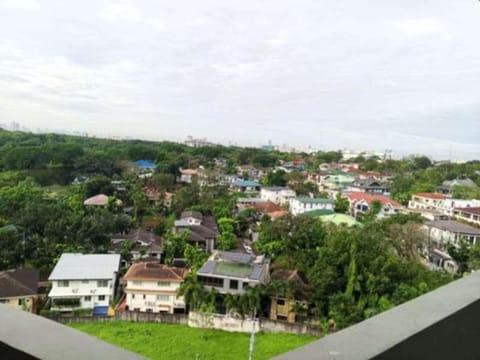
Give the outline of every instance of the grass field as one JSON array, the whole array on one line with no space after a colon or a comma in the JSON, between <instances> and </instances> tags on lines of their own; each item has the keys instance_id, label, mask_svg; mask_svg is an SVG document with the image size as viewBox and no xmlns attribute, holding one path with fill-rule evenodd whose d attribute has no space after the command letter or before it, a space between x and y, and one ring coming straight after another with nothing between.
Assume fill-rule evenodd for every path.
<instances>
[{"instance_id":1,"label":"grass field","mask_svg":"<svg viewBox=\"0 0 480 360\"><path fill-rule=\"evenodd\" d=\"M122 322L101 323L71 324L72 327L95 336L103 340L137 353L151 359L233 360L248 360L249 334L241 333L233 333L216 330L207 330L192 328L182 325ZM258 333L255 338L254 360L268 359L317 339L311 336L304 336L288 334L270 334Z\"/></svg>"}]
</instances>

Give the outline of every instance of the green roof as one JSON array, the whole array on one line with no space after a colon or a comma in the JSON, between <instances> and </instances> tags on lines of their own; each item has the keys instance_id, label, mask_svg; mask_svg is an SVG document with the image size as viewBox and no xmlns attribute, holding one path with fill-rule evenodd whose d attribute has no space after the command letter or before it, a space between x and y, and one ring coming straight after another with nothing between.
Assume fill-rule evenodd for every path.
<instances>
[{"instance_id":1,"label":"green roof","mask_svg":"<svg viewBox=\"0 0 480 360\"><path fill-rule=\"evenodd\" d=\"M340 225L344 224L348 226L363 226L363 225L352 217L346 214L334 213L334 214L319 216L319 219L323 221L323 222L327 222L332 223L336 225Z\"/></svg>"},{"instance_id":2,"label":"green roof","mask_svg":"<svg viewBox=\"0 0 480 360\"><path fill-rule=\"evenodd\" d=\"M334 214L334 212L333 210L325 209L318 209L314 210L307 211L301 214L302 215L304 215L314 217L328 215Z\"/></svg>"},{"instance_id":3,"label":"green roof","mask_svg":"<svg viewBox=\"0 0 480 360\"><path fill-rule=\"evenodd\" d=\"M216 265L215 271L216 273L227 274L233 276L244 277L250 274L252 269L250 265L245 264L241 264L230 262L221 262Z\"/></svg>"},{"instance_id":4,"label":"green roof","mask_svg":"<svg viewBox=\"0 0 480 360\"><path fill-rule=\"evenodd\" d=\"M302 198L298 197L295 199L303 203L314 204L319 204L323 203L326 204L330 203L334 203L334 201L333 199L323 198Z\"/></svg>"}]
</instances>

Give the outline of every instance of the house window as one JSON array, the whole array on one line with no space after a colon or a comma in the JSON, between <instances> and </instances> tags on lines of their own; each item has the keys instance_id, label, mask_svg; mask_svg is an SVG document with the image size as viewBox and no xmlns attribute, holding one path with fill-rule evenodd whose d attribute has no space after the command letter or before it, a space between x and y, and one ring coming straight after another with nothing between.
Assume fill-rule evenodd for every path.
<instances>
[{"instance_id":1,"label":"house window","mask_svg":"<svg viewBox=\"0 0 480 360\"><path fill-rule=\"evenodd\" d=\"M85 302L90 302L91 300L91 296L85 296L84 299Z\"/></svg>"},{"instance_id":2,"label":"house window","mask_svg":"<svg viewBox=\"0 0 480 360\"><path fill-rule=\"evenodd\" d=\"M170 299L170 295L162 295L160 294L156 296L157 300L162 301L169 301Z\"/></svg>"},{"instance_id":3,"label":"house window","mask_svg":"<svg viewBox=\"0 0 480 360\"><path fill-rule=\"evenodd\" d=\"M97 283L97 287L108 287L108 280L98 280Z\"/></svg>"},{"instance_id":4,"label":"house window","mask_svg":"<svg viewBox=\"0 0 480 360\"><path fill-rule=\"evenodd\" d=\"M242 286L244 290L245 289L249 287L249 283L248 282L244 282Z\"/></svg>"},{"instance_id":5,"label":"house window","mask_svg":"<svg viewBox=\"0 0 480 360\"><path fill-rule=\"evenodd\" d=\"M131 298L134 299L135 299L135 294L131 294Z\"/></svg>"},{"instance_id":6,"label":"house window","mask_svg":"<svg viewBox=\"0 0 480 360\"><path fill-rule=\"evenodd\" d=\"M198 278L199 282L205 285L210 286L219 287L223 287L224 285L224 280L220 278L211 277L207 276L203 276L199 275Z\"/></svg>"},{"instance_id":7,"label":"house window","mask_svg":"<svg viewBox=\"0 0 480 360\"><path fill-rule=\"evenodd\" d=\"M139 312L140 310L140 308L134 308L134 311Z\"/></svg>"},{"instance_id":8,"label":"house window","mask_svg":"<svg viewBox=\"0 0 480 360\"><path fill-rule=\"evenodd\" d=\"M69 285L69 281L67 280L61 280L59 281L58 282L58 287L68 287Z\"/></svg>"},{"instance_id":9,"label":"house window","mask_svg":"<svg viewBox=\"0 0 480 360\"><path fill-rule=\"evenodd\" d=\"M89 284L89 280L82 280L82 284Z\"/></svg>"},{"instance_id":10,"label":"house window","mask_svg":"<svg viewBox=\"0 0 480 360\"><path fill-rule=\"evenodd\" d=\"M143 294L143 298L145 301L146 297L146 294Z\"/></svg>"},{"instance_id":11,"label":"house window","mask_svg":"<svg viewBox=\"0 0 480 360\"><path fill-rule=\"evenodd\" d=\"M285 304L285 300L283 299L277 299L277 305L282 306L286 305Z\"/></svg>"},{"instance_id":12,"label":"house window","mask_svg":"<svg viewBox=\"0 0 480 360\"><path fill-rule=\"evenodd\" d=\"M230 280L230 289L238 289L238 280Z\"/></svg>"},{"instance_id":13,"label":"house window","mask_svg":"<svg viewBox=\"0 0 480 360\"><path fill-rule=\"evenodd\" d=\"M18 306L22 306L24 302L24 299L18 299Z\"/></svg>"},{"instance_id":14,"label":"house window","mask_svg":"<svg viewBox=\"0 0 480 360\"><path fill-rule=\"evenodd\" d=\"M154 311L150 308L146 308L146 312L148 313L152 313Z\"/></svg>"},{"instance_id":15,"label":"house window","mask_svg":"<svg viewBox=\"0 0 480 360\"><path fill-rule=\"evenodd\" d=\"M168 287L170 286L170 282L164 281L159 281L158 283L157 281L157 286L162 287Z\"/></svg>"},{"instance_id":16,"label":"house window","mask_svg":"<svg viewBox=\"0 0 480 360\"><path fill-rule=\"evenodd\" d=\"M133 285L142 285L142 281L138 280L134 280L133 283Z\"/></svg>"},{"instance_id":17,"label":"house window","mask_svg":"<svg viewBox=\"0 0 480 360\"><path fill-rule=\"evenodd\" d=\"M104 301L105 299L105 295L99 295L98 300L100 301Z\"/></svg>"}]
</instances>

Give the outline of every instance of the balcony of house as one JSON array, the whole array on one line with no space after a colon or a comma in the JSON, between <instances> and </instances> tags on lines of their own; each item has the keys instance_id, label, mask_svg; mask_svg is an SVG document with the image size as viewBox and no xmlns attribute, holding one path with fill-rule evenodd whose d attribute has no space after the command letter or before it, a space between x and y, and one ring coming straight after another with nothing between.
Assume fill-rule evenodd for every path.
<instances>
[{"instance_id":1,"label":"balcony of house","mask_svg":"<svg viewBox=\"0 0 480 360\"><path fill-rule=\"evenodd\" d=\"M277 360L340 359L358 360L371 359L433 359L437 360L466 359L480 359L480 348L478 344L478 333L480 314L480 272L476 272L433 291L362 322L333 334L326 336L320 340L300 348L276 357Z\"/></svg>"}]
</instances>

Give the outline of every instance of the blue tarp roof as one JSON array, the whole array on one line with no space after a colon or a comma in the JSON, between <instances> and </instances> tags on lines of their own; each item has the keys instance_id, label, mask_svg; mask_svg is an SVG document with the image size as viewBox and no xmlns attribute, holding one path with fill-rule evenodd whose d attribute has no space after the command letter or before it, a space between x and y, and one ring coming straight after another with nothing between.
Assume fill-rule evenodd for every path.
<instances>
[{"instance_id":1,"label":"blue tarp roof","mask_svg":"<svg viewBox=\"0 0 480 360\"><path fill-rule=\"evenodd\" d=\"M135 164L140 167L149 168L155 168L156 166L156 164L150 161L146 160L139 160L135 161Z\"/></svg>"}]
</instances>

